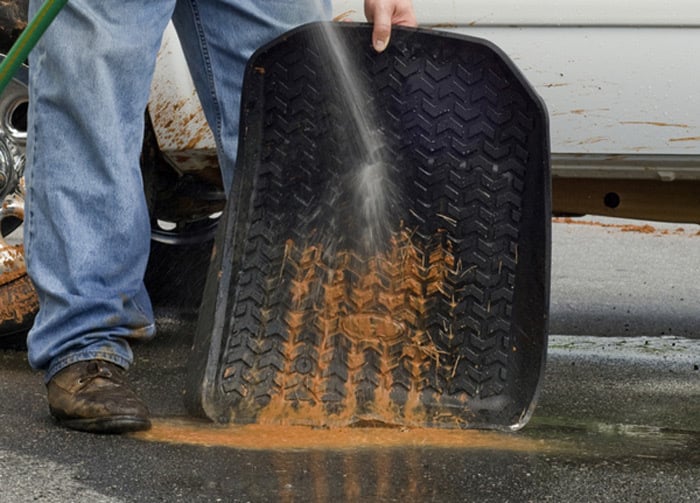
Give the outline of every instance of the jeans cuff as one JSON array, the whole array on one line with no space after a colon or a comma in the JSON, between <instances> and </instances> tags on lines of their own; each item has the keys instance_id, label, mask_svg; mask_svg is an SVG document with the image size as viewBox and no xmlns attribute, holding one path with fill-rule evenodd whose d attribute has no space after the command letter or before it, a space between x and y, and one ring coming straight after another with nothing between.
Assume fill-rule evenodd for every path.
<instances>
[{"instance_id":1,"label":"jeans cuff","mask_svg":"<svg viewBox=\"0 0 700 503\"><path fill-rule=\"evenodd\" d=\"M127 370L132 362L131 358L127 358L110 351L98 350L83 350L54 360L47 371L43 382L47 384L58 372L71 365L78 362L98 359L113 363Z\"/></svg>"}]
</instances>

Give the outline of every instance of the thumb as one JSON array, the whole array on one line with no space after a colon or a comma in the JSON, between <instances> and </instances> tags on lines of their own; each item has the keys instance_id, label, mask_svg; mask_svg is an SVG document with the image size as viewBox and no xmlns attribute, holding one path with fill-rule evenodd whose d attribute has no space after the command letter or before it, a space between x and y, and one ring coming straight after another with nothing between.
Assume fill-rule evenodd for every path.
<instances>
[{"instance_id":1,"label":"thumb","mask_svg":"<svg viewBox=\"0 0 700 503\"><path fill-rule=\"evenodd\" d=\"M383 52L389 44L391 33L392 12L389 9L379 7L374 13L373 20L372 45L377 52Z\"/></svg>"}]
</instances>

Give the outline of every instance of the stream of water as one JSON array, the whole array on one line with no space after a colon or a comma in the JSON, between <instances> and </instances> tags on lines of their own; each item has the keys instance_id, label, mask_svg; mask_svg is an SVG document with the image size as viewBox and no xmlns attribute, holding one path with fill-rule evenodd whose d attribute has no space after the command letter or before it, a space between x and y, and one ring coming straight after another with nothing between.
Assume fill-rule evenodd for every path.
<instances>
[{"instance_id":1,"label":"stream of water","mask_svg":"<svg viewBox=\"0 0 700 503\"><path fill-rule=\"evenodd\" d=\"M395 190L388 174L388 164L384 156L384 144L382 134L377 123L373 100L361 77L360 73L340 33L339 23L324 23L322 31L321 49L326 51L327 66L331 71L340 98L349 114L350 124L336 125L343 128L357 163L344 182L349 183L356 205L357 215L364 230L362 238L364 248L372 254L380 250L390 237L390 216ZM316 0L320 10L320 0ZM367 44L371 43L368 37Z\"/></svg>"}]
</instances>

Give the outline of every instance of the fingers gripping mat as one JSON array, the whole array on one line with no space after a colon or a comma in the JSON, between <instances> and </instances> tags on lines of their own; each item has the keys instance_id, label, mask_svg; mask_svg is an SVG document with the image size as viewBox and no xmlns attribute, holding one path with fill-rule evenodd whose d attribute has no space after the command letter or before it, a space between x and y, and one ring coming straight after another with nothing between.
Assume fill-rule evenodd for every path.
<instances>
[{"instance_id":1,"label":"fingers gripping mat","mask_svg":"<svg viewBox=\"0 0 700 503\"><path fill-rule=\"evenodd\" d=\"M381 423L428 426L514 429L524 425L531 413L542 372L546 345L549 272L549 167L547 122L544 106L501 52L486 41L417 30L395 28L389 48L380 56L370 48L370 26L345 24L333 28L321 23L301 27L256 52L249 64L244 86L239 159L231 195L216 244L197 331L186 392L189 409L217 421L300 424L325 426ZM345 51L328 52L339 44Z\"/></svg>"}]
</instances>

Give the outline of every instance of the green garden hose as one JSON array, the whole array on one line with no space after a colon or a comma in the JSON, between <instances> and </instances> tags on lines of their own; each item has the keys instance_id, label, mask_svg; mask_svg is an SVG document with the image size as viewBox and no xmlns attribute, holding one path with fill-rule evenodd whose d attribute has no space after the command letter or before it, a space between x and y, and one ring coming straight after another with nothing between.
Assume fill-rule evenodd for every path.
<instances>
[{"instance_id":1,"label":"green garden hose","mask_svg":"<svg viewBox=\"0 0 700 503\"><path fill-rule=\"evenodd\" d=\"M13 45L5 58L0 65L0 95L4 91L6 86L14 76L17 70L26 59L31 51L45 31L68 0L46 0L35 16L28 24L20 36Z\"/></svg>"}]
</instances>

